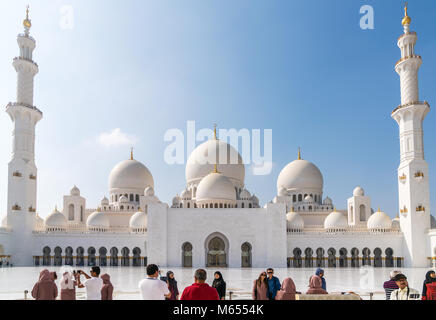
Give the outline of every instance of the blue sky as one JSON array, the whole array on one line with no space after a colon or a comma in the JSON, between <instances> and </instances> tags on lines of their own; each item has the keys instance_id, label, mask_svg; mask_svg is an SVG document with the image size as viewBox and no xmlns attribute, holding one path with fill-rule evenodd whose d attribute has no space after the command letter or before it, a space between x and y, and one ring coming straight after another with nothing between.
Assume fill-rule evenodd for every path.
<instances>
[{"instance_id":1,"label":"blue sky","mask_svg":"<svg viewBox=\"0 0 436 320\"><path fill-rule=\"evenodd\" d=\"M324 195L331 197L338 208L344 208L354 186L361 185L372 198L372 208L379 207L393 217L398 209L396 169L399 163L398 126L390 117L391 111L400 104L400 84L393 67L400 54L395 42L402 32L403 1L397 0L310 0L166 1L88 1L20 0L0 2L0 71L0 99L5 105L16 98L16 74L10 62L18 53L15 36L21 32L26 3L31 5L32 35L38 40L34 58L41 69L35 80L35 103L45 114L37 128L36 159L38 170L38 212L46 217L56 205L62 207L62 198L75 183L87 199L87 206L95 208L107 191L108 175L113 165L129 157L129 145L106 146L99 143L98 137L117 128L135 141L135 158L147 165L154 177L157 196L167 202L185 187L184 165L167 165L163 159L165 130L172 128L185 129L187 120L195 120L197 128L211 127L215 121L223 128L273 129L273 172L267 176L253 176L249 167L246 171L246 187L258 196L262 204L275 197L277 176L285 165L296 158L298 145L302 147L302 156L319 167L325 179ZM433 22L436 2L409 0L409 13L412 18L412 29L418 32L417 53L423 56L424 63L420 71L420 98L431 103L436 97L436 45ZM0 215L6 214L7 180L7 164L10 159L12 123L6 113L1 112L0 121ZM436 147L432 142L436 132L434 112L430 112L425 122L425 150L430 169L430 186L432 192L436 183ZM362 5L373 5L375 12L375 30L361 30L359 9ZM60 27L61 7L70 4L74 11L74 29L66 30Z\"/></svg>"}]
</instances>

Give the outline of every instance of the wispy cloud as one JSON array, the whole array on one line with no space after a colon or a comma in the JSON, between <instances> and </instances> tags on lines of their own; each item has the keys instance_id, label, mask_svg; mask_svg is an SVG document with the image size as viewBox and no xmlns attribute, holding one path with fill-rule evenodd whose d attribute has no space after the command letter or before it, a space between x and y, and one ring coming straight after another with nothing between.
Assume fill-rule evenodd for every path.
<instances>
[{"instance_id":1,"label":"wispy cloud","mask_svg":"<svg viewBox=\"0 0 436 320\"><path fill-rule=\"evenodd\" d=\"M124 132L122 132L120 128L117 128L112 130L112 131L108 133L104 132L100 134L97 138L97 142L101 145L105 147L117 147L130 146L135 145L137 141L137 137L135 135L131 135Z\"/></svg>"}]
</instances>

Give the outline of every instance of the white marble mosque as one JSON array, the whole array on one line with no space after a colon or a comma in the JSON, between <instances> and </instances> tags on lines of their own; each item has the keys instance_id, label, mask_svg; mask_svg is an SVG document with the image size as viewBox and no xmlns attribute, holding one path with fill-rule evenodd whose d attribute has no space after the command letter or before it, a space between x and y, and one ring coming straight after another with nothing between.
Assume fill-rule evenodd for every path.
<instances>
[{"instance_id":1,"label":"white marble mosque","mask_svg":"<svg viewBox=\"0 0 436 320\"><path fill-rule=\"evenodd\" d=\"M214 138L198 146L189 157L186 167L186 188L173 198L170 204L160 201L153 184L159 173L151 173L146 166L132 156L115 165L109 176L109 190L98 208L88 208L86 198L75 185L63 199L63 207L55 209L45 220L39 217L37 209L37 171L34 154L36 124L42 119L43 112L33 104L33 81L39 69L32 56L37 42L30 34L31 24L28 13L24 21L24 33L18 35L19 56L13 59L13 65L17 73L17 99L5 107L13 123L12 140L12 158L9 163L7 215L3 218L0 230L0 256L16 266L78 266L89 265L112 266L143 266L149 262L168 267L197 267L262 268L269 266L280 268L316 267L347 268L368 265L376 267L429 267L436 261L436 221L431 217L428 166L424 158L423 133L423 121L430 108L427 102L418 100L418 71L422 62L421 57L414 52L418 34L410 30L411 18L406 13L403 22L404 32L398 39L401 57L394 67L401 80L401 104L390 114L399 126L401 156L398 171L398 198L400 211L393 221L385 212L372 209L370 196L359 186L352 190L344 209L337 210L333 200L325 195L323 175L316 165L300 156L284 167L277 179L277 196L266 204L260 204L258 199L245 183L245 168L238 151L217 137L216 130ZM198 159L211 152L223 152L239 161L201 164Z\"/></svg>"}]
</instances>

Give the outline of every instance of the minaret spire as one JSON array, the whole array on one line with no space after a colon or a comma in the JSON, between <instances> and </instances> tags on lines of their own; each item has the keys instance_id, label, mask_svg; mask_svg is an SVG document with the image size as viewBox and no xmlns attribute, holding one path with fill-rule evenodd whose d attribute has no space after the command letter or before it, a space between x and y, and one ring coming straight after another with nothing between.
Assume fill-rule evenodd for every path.
<instances>
[{"instance_id":1,"label":"minaret spire","mask_svg":"<svg viewBox=\"0 0 436 320\"><path fill-rule=\"evenodd\" d=\"M217 140L217 125L215 122L214 127L214 140Z\"/></svg>"},{"instance_id":2,"label":"minaret spire","mask_svg":"<svg viewBox=\"0 0 436 320\"><path fill-rule=\"evenodd\" d=\"M133 153L133 149L135 148L131 147L130 154L130 160L134 160Z\"/></svg>"},{"instance_id":3,"label":"minaret spire","mask_svg":"<svg viewBox=\"0 0 436 320\"><path fill-rule=\"evenodd\" d=\"M298 160L302 160L301 155L301 150L299 146L298 151Z\"/></svg>"},{"instance_id":4,"label":"minaret spire","mask_svg":"<svg viewBox=\"0 0 436 320\"><path fill-rule=\"evenodd\" d=\"M404 17L402 21L402 25L404 26L404 31L405 33L409 32L410 26L412 20L408 15L408 3L406 0L404 9L405 13Z\"/></svg>"},{"instance_id":5,"label":"minaret spire","mask_svg":"<svg viewBox=\"0 0 436 320\"><path fill-rule=\"evenodd\" d=\"M27 36L29 35L29 33L31 26L32 26L31 21L29 18L29 5L27 5L26 12L26 17L23 21L23 25L25 29L24 31Z\"/></svg>"}]
</instances>

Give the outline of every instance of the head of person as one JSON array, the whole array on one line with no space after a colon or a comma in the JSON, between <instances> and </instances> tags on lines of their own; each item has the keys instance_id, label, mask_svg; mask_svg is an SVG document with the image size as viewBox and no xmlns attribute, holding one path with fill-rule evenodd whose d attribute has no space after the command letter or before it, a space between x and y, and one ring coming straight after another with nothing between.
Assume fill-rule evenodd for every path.
<instances>
[{"instance_id":1,"label":"head of person","mask_svg":"<svg viewBox=\"0 0 436 320\"><path fill-rule=\"evenodd\" d=\"M318 288L322 288L322 281L320 277L316 275L315 275L311 277L309 281L309 287L312 288L316 289Z\"/></svg>"},{"instance_id":2,"label":"head of person","mask_svg":"<svg viewBox=\"0 0 436 320\"><path fill-rule=\"evenodd\" d=\"M260 285L261 285L261 283L266 281L267 277L267 273L264 271L265 272L261 272L257 280L257 284Z\"/></svg>"},{"instance_id":3,"label":"head of person","mask_svg":"<svg viewBox=\"0 0 436 320\"><path fill-rule=\"evenodd\" d=\"M57 273L55 272L50 272L51 279L53 280L57 280Z\"/></svg>"},{"instance_id":4,"label":"head of person","mask_svg":"<svg viewBox=\"0 0 436 320\"><path fill-rule=\"evenodd\" d=\"M147 275L148 277L152 277L157 278L159 275L159 269L157 265L153 264L148 264L146 268Z\"/></svg>"},{"instance_id":5,"label":"head of person","mask_svg":"<svg viewBox=\"0 0 436 320\"><path fill-rule=\"evenodd\" d=\"M207 274L205 270L203 269L197 269L194 274L194 277L195 283L200 283L200 284L205 282L207 278Z\"/></svg>"},{"instance_id":6,"label":"head of person","mask_svg":"<svg viewBox=\"0 0 436 320\"><path fill-rule=\"evenodd\" d=\"M100 273L100 267L96 266L92 266L94 267L91 267L91 271L90 272L92 277L99 277Z\"/></svg>"},{"instance_id":7,"label":"head of person","mask_svg":"<svg viewBox=\"0 0 436 320\"><path fill-rule=\"evenodd\" d=\"M222 280L223 278L223 277L220 271L216 271L214 274L214 278L217 280Z\"/></svg>"},{"instance_id":8,"label":"head of person","mask_svg":"<svg viewBox=\"0 0 436 320\"><path fill-rule=\"evenodd\" d=\"M426 283L431 283L436 281L436 274L434 270L431 270L427 272L426 277Z\"/></svg>"},{"instance_id":9,"label":"head of person","mask_svg":"<svg viewBox=\"0 0 436 320\"><path fill-rule=\"evenodd\" d=\"M401 271L397 270L392 271L390 273L390 278L393 280L394 279L396 275L401 274Z\"/></svg>"},{"instance_id":10,"label":"head of person","mask_svg":"<svg viewBox=\"0 0 436 320\"><path fill-rule=\"evenodd\" d=\"M316 272L315 274L320 277L323 277L324 275L324 270L320 268L317 268Z\"/></svg>"},{"instance_id":11,"label":"head of person","mask_svg":"<svg viewBox=\"0 0 436 320\"><path fill-rule=\"evenodd\" d=\"M393 279L396 283L398 287L402 290L408 286L407 277L403 274L400 274L396 275L394 279Z\"/></svg>"},{"instance_id":12,"label":"head of person","mask_svg":"<svg viewBox=\"0 0 436 320\"><path fill-rule=\"evenodd\" d=\"M273 268L268 268L267 270L267 274L268 278L272 278L273 274L274 276L274 272Z\"/></svg>"},{"instance_id":13,"label":"head of person","mask_svg":"<svg viewBox=\"0 0 436 320\"><path fill-rule=\"evenodd\" d=\"M168 280L174 279L174 273L172 271L168 271L166 275Z\"/></svg>"},{"instance_id":14,"label":"head of person","mask_svg":"<svg viewBox=\"0 0 436 320\"><path fill-rule=\"evenodd\" d=\"M104 274L101 276L101 280L102 279L104 284L111 284L110 279L110 275L108 274Z\"/></svg>"}]
</instances>

